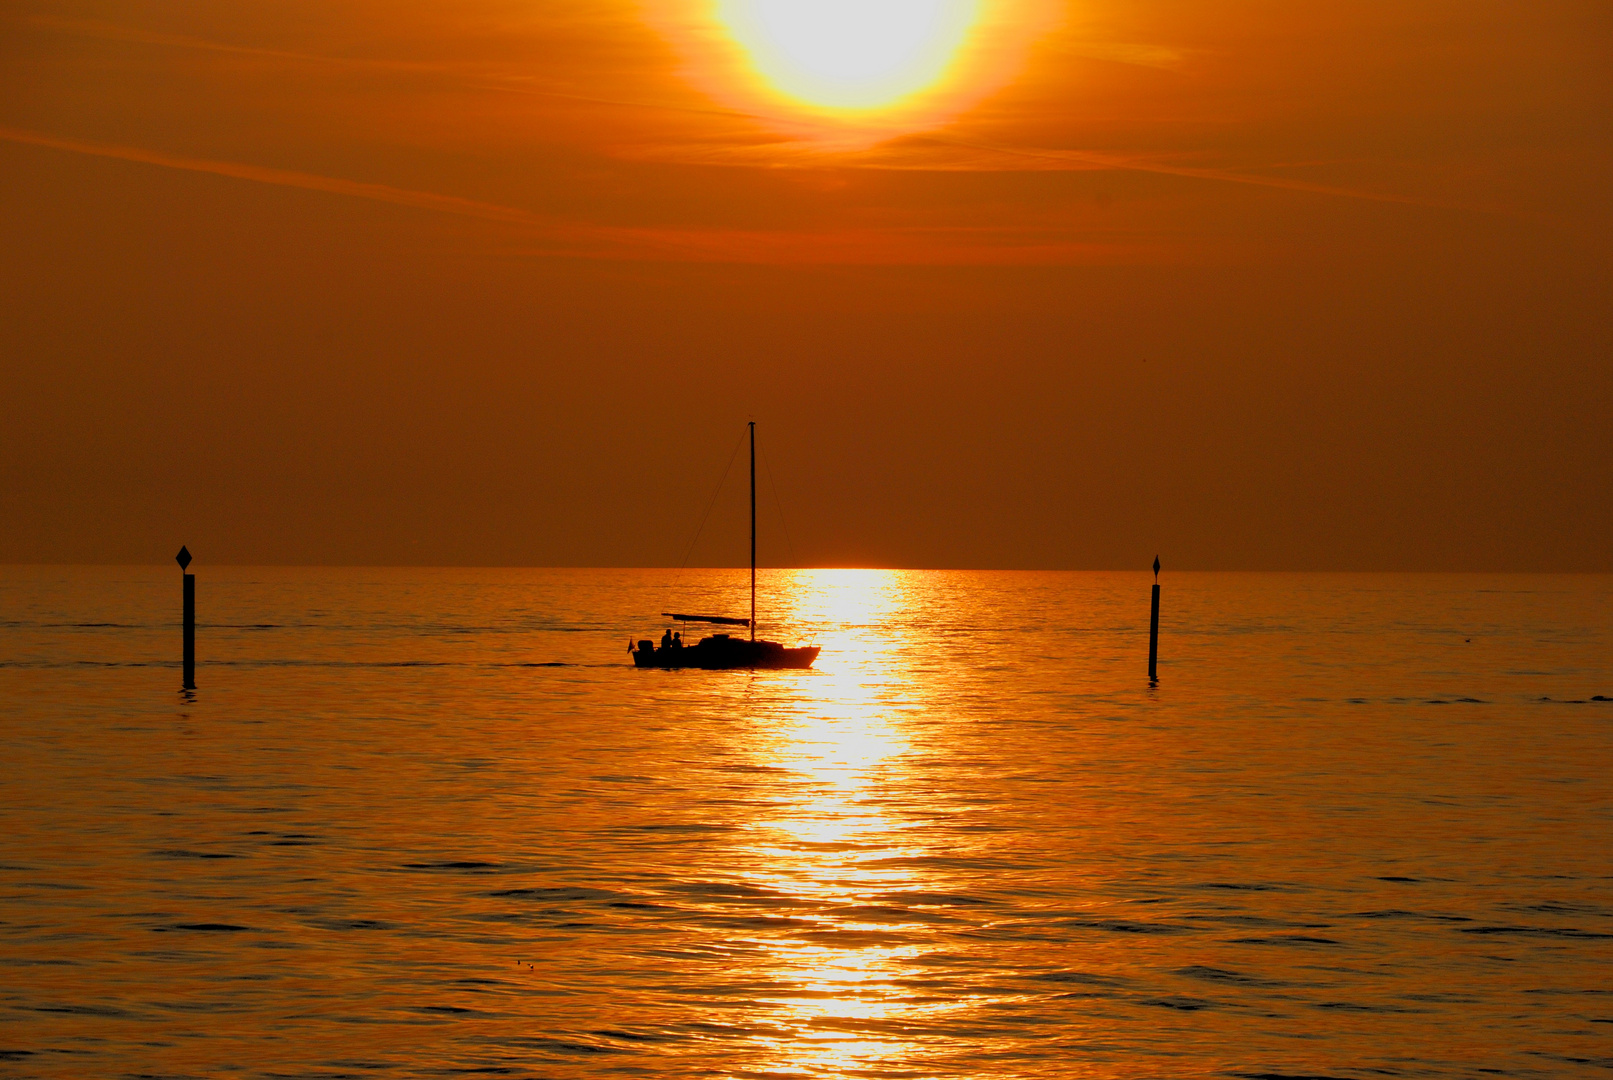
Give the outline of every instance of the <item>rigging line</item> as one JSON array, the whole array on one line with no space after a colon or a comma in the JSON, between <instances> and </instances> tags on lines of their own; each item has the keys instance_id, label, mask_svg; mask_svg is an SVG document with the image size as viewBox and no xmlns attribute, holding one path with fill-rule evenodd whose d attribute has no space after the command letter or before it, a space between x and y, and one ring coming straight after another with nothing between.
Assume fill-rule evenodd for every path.
<instances>
[{"instance_id":1,"label":"rigging line","mask_svg":"<svg viewBox=\"0 0 1613 1080\"><path fill-rule=\"evenodd\" d=\"M734 447L721 478L701 519L694 536L691 540L679 569L686 568L694 547L703 531L705 525L722 489L737 453L744 440L744 433L742 432Z\"/></svg>"},{"instance_id":2,"label":"rigging line","mask_svg":"<svg viewBox=\"0 0 1613 1080\"><path fill-rule=\"evenodd\" d=\"M778 511L791 561L797 568L801 565L794 548L784 511L771 470L770 460L764 451L761 455L764 467L767 473L770 488L774 496L775 504Z\"/></svg>"}]
</instances>

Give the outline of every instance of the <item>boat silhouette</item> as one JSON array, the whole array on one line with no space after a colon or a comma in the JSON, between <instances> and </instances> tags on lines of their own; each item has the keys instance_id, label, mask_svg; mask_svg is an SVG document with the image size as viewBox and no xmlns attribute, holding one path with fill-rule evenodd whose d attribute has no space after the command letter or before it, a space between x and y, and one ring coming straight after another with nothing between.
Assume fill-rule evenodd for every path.
<instances>
[{"instance_id":1,"label":"boat silhouette","mask_svg":"<svg viewBox=\"0 0 1613 1080\"><path fill-rule=\"evenodd\" d=\"M695 623L747 627L749 637L736 637L729 633L713 633L691 646L682 644L681 635L674 637L670 630L663 633L660 647L651 639L640 639L630 650L635 666L640 668L757 669L809 669L820 652L820 645L789 647L777 642L756 639L756 489L755 424L753 420L749 425L750 453L750 619L723 616L676 613L662 613L665 617L682 624Z\"/></svg>"}]
</instances>

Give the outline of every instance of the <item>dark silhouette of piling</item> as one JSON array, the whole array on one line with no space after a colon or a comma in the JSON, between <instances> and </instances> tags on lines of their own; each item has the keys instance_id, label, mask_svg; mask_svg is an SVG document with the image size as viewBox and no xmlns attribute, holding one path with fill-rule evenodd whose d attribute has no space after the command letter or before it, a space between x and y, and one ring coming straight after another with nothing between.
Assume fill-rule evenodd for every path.
<instances>
[{"instance_id":1,"label":"dark silhouette of piling","mask_svg":"<svg viewBox=\"0 0 1613 1080\"><path fill-rule=\"evenodd\" d=\"M1157 555L1152 567L1156 578L1152 588L1151 621L1148 670L1148 676L1151 683L1157 683L1157 669L1160 603L1160 586L1158 582L1160 563Z\"/></svg>"},{"instance_id":2,"label":"dark silhouette of piling","mask_svg":"<svg viewBox=\"0 0 1613 1080\"><path fill-rule=\"evenodd\" d=\"M182 568L183 579L182 678L182 689L195 690L195 576L187 571L192 558L187 548L183 546L175 559Z\"/></svg>"},{"instance_id":3,"label":"dark silhouette of piling","mask_svg":"<svg viewBox=\"0 0 1613 1080\"><path fill-rule=\"evenodd\" d=\"M751 600L750 625L750 640L755 641L756 623L756 529L755 421L749 421L750 450L750 497L751 519L750 550L751 565L750 570Z\"/></svg>"}]
</instances>

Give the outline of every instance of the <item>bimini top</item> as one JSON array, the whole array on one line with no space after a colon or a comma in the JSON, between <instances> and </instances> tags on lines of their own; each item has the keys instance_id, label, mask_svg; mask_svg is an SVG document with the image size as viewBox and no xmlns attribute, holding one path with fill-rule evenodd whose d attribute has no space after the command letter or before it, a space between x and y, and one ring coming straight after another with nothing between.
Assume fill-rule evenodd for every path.
<instances>
[{"instance_id":1,"label":"bimini top","mask_svg":"<svg viewBox=\"0 0 1613 1080\"><path fill-rule=\"evenodd\" d=\"M674 613L662 613L664 617L683 622L696 622L749 627L750 623L749 619L714 616Z\"/></svg>"}]
</instances>

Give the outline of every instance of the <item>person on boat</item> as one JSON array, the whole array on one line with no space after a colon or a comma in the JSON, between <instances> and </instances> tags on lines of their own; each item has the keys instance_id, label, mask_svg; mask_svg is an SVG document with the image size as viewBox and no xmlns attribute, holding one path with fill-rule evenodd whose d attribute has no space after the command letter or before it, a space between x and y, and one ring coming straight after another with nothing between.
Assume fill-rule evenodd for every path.
<instances>
[{"instance_id":1,"label":"person on boat","mask_svg":"<svg viewBox=\"0 0 1613 1080\"><path fill-rule=\"evenodd\" d=\"M681 632L674 632L672 640L672 647L675 649L680 649L683 647L683 643L681 639Z\"/></svg>"},{"instance_id":2,"label":"person on boat","mask_svg":"<svg viewBox=\"0 0 1613 1080\"><path fill-rule=\"evenodd\" d=\"M662 649L668 649L672 647L672 632L668 629L663 632L660 645Z\"/></svg>"}]
</instances>

